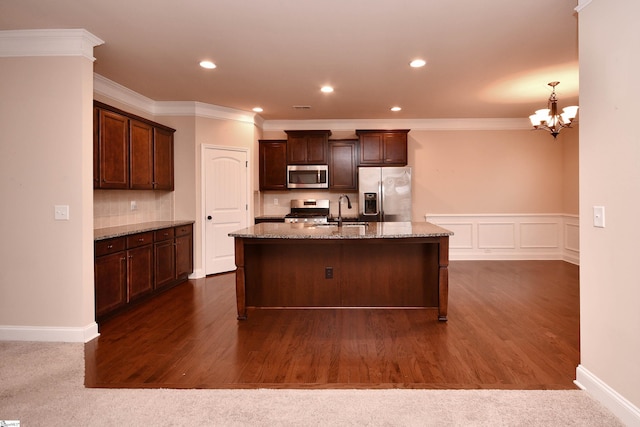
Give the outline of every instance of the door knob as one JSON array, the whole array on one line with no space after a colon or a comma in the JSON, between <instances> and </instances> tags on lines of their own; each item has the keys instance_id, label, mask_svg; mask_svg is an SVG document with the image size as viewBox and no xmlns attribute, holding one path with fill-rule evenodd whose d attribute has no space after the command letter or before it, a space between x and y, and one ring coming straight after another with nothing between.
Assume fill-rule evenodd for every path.
<instances>
[{"instance_id":1,"label":"door knob","mask_svg":"<svg viewBox=\"0 0 640 427\"><path fill-rule=\"evenodd\" d=\"M210 215L208 215L207 218L207 220L212 220L212 216Z\"/></svg>"}]
</instances>

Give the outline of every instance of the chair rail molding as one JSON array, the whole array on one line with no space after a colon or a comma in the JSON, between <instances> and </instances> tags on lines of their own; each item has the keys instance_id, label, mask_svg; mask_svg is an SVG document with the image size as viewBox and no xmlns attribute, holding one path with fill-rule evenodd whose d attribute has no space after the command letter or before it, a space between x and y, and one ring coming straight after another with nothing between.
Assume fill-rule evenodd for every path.
<instances>
[{"instance_id":1,"label":"chair rail molding","mask_svg":"<svg viewBox=\"0 0 640 427\"><path fill-rule=\"evenodd\" d=\"M434 214L426 213L425 220L455 232L450 239L450 260L562 260L579 265L579 219L577 215L561 214Z\"/></svg>"}]
</instances>

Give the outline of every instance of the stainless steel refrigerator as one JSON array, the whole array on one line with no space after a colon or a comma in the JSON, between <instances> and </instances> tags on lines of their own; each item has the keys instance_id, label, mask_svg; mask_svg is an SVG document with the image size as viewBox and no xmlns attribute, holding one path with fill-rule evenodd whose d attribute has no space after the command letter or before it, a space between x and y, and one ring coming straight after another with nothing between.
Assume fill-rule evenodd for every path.
<instances>
[{"instance_id":1,"label":"stainless steel refrigerator","mask_svg":"<svg viewBox=\"0 0 640 427\"><path fill-rule=\"evenodd\" d=\"M411 167L362 167L358 169L359 191L359 217L361 221L403 222L412 220L411 197Z\"/></svg>"}]
</instances>

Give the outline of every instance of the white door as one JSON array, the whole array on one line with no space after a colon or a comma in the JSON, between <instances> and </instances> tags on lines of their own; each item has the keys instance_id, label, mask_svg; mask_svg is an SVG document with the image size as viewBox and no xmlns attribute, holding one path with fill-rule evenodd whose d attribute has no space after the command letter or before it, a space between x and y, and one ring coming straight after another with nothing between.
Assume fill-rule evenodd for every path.
<instances>
[{"instance_id":1,"label":"white door","mask_svg":"<svg viewBox=\"0 0 640 427\"><path fill-rule=\"evenodd\" d=\"M213 274L235 270L234 242L233 238L228 236L230 232L247 227L248 213L247 174L248 176L247 152L230 149L205 147L203 154L204 158L205 180L204 186L205 198L204 204L205 210L205 275Z\"/></svg>"}]
</instances>

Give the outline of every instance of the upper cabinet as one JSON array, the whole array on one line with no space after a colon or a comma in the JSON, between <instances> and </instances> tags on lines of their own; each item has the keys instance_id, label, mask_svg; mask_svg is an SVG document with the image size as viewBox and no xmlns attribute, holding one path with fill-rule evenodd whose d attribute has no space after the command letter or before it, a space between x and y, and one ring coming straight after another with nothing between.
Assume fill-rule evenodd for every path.
<instances>
[{"instance_id":1,"label":"upper cabinet","mask_svg":"<svg viewBox=\"0 0 640 427\"><path fill-rule=\"evenodd\" d=\"M259 187L261 191L266 190L287 190L287 140L259 140Z\"/></svg>"},{"instance_id":2,"label":"upper cabinet","mask_svg":"<svg viewBox=\"0 0 640 427\"><path fill-rule=\"evenodd\" d=\"M125 112L94 100L94 188L105 189L137 189L174 190L173 155L173 140L175 130L165 126Z\"/></svg>"},{"instance_id":3,"label":"upper cabinet","mask_svg":"<svg viewBox=\"0 0 640 427\"><path fill-rule=\"evenodd\" d=\"M329 164L329 188L332 190L339 190L343 191L350 190L357 190L357 140L352 139L350 140L330 140L328 144Z\"/></svg>"},{"instance_id":4,"label":"upper cabinet","mask_svg":"<svg viewBox=\"0 0 640 427\"><path fill-rule=\"evenodd\" d=\"M407 135L410 130L356 130L359 140L359 166L407 166Z\"/></svg>"},{"instance_id":5,"label":"upper cabinet","mask_svg":"<svg viewBox=\"0 0 640 427\"><path fill-rule=\"evenodd\" d=\"M328 130L308 130L303 131L285 131L288 137L287 142L287 164L297 165L304 164L327 164L327 148L328 138L332 132Z\"/></svg>"}]
</instances>

